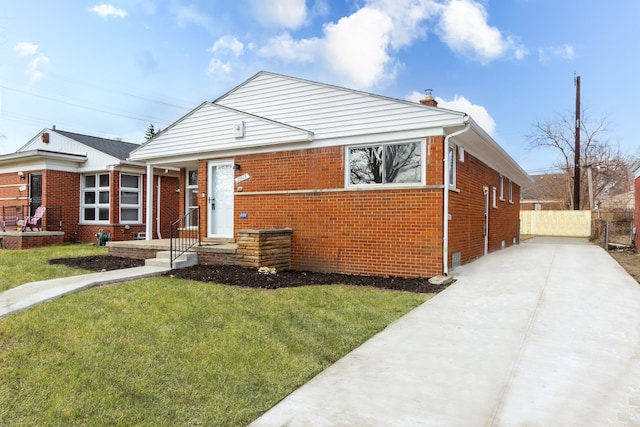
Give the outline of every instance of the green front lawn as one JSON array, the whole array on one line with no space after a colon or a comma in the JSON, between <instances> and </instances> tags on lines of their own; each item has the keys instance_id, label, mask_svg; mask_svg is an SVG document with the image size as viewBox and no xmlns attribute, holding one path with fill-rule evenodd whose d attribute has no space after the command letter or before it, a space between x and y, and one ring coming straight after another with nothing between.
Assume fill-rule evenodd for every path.
<instances>
[{"instance_id":1,"label":"green front lawn","mask_svg":"<svg viewBox=\"0 0 640 427\"><path fill-rule=\"evenodd\" d=\"M61 265L49 265L48 260L55 258L88 256L93 255L107 255L107 248L93 245L81 244L69 244L22 250L16 250L0 249L0 292L4 291L19 285L31 282L75 275L86 273L86 271Z\"/></svg>"},{"instance_id":2,"label":"green front lawn","mask_svg":"<svg viewBox=\"0 0 640 427\"><path fill-rule=\"evenodd\" d=\"M400 316L428 299L430 295L341 286L317 286L268 291L207 284L164 277L157 277L80 292L0 319L0 425L196 425L239 426L248 424L280 400Z\"/></svg>"}]
</instances>

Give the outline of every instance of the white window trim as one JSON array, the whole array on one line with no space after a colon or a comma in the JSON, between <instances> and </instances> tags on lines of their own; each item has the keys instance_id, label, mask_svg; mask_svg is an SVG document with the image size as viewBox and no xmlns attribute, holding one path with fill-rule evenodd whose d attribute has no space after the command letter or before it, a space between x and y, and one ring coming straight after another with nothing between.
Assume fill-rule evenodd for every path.
<instances>
[{"instance_id":1,"label":"white window trim","mask_svg":"<svg viewBox=\"0 0 640 427\"><path fill-rule=\"evenodd\" d=\"M119 212L120 216L119 216L121 224L142 224L142 175L134 174L120 173L120 177ZM126 204L122 203L122 195L123 191L130 192L134 192L138 193L138 204ZM138 188L128 187L124 187L122 184L122 175L132 176L136 177L138 181ZM122 212L123 208L126 209L137 209L138 215L137 220L122 220Z\"/></svg>"},{"instance_id":2,"label":"white window trim","mask_svg":"<svg viewBox=\"0 0 640 427\"><path fill-rule=\"evenodd\" d=\"M449 174L446 178L448 183L449 188L456 188L457 182L457 170L456 165L457 161L456 152L456 145L451 143L450 142L447 155L449 160Z\"/></svg>"},{"instance_id":3,"label":"white window trim","mask_svg":"<svg viewBox=\"0 0 640 427\"><path fill-rule=\"evenodd\" d=\"M492 200L493 204L492 205L493 208L497 208L497 196L496 198L497 191L496 187L492 187Z\"/></svg>"},{"instance_id":4,"label":"white window trim","mask_svg":"<svg viewBox=\"0 0 640 427\"><path fill-rule=\"evenodd\" d=\"M408 140L402 141L393 141L382 143L358 144L345 146L345 156L346 160L345 175L345 188L370 188L387 189L397 187L422 187L426 185L426 169L425 164L426 154L426 141ZM420 147L420 182L390 183L353 184L351 184L350 157L350 150L354 148L393 145L414 144L418 143Z\"/></svg>"},{"instance_id":5,"label":"white window trim","mask_svg":"<svg viewBox=\"0 0 640 427\"><path fill-rule=\"evenodd\" d=\"M513 188L512 184L513 184L511 180L509 180L509 203L513 203Z\"/></svg>"},{"instance_id":6,"label":"white window trim","mask_svg":"<svg viewBox=\"0 0 640 427\"><path fill-rule=\"evenodd\" d=\"M502 175L500 175L499 188L499 199L500 201L504 201L504 176Z\"/></svg>"},{"instance_id":7,"label":"white window trim","mask_svg":"<svg viewBox=\"0 0 640 427\"><path fill-rule=\"evenodd\" d=\"M190 172L195 171L197 174L198 170L197 168L195 169L185 169L185 187L184 208L185 208L184 212L185 216L188 213L186 209L192 208L189 202L190 201L191 191L189 190L198 189L198 178L195 184L189 184L189 178ZM182 229L197 229L197 226L188 226Z\"/></svg>"},{"instance_id":8,"label":"white window trim","mask_svg":"<svg viewBox=\"0 0 640 427\"><path fill-rule=\"evenodd\" d=\"M81 179L82 181L80 211L81 224L109 224L111 217L110 203L111 199L111 177L109 172L98 172L94 173L82 174ZM96 202L93 204L85 204L85 194L88 188L91 188L95 195ZM85 209L91 207L94 209L96 216L96 220L85 220ZM109 218L106 220L99 220L99 208L106 208L109 213ZM100 175L105 175L109 176L109 187L100 187ZM99 203L99 193L106 191L109 193L108 203ZM85 185L87 176L93 176L95 179L95 187L87 187Z\"/></svg>"}]
</instances>

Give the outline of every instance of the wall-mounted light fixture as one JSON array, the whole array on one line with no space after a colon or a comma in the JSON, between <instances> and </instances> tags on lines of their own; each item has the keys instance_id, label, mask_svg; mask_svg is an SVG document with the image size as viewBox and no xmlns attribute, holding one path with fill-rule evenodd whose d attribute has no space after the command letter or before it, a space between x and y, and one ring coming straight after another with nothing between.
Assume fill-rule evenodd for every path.
<instances>
[{"instance_id":1,"label":"wall-mounted light fixture","mask_svg":"<svg viewBox=\"0 0 640 427\"><path fill-rule=\"evenodd\" d=\"M19 171L18 174L19 178L21 179L25 179L25 175L23 171Z\"/></svg>"},{"instance_id":2,"label":"wall-mounted light fixture","mask_svg":"<svg viewBox=\"0 0 640 427\"><path fill-rule=\"evenodd\" d=\"M236 163L233 164L233 169L235 170L239 170L241 169L241 165Z\"/></svg>"},{"instance_id":3,"label":"wall-mounted light fixture","mask_svg":"<svg viewBox=\"0 0 640 427\"><path fill-rule=\"evenodd\" d=\"M202 198L205 198L206 196L205 192L202 192L201 195Z\"/></svg>"}]
</instances>

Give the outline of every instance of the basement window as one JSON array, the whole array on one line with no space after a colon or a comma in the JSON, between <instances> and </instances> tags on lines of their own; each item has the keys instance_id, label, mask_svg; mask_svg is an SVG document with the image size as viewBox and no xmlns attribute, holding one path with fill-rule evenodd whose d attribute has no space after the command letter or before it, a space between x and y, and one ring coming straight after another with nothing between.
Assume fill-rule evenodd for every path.
<instances>
[{"instance_id":1,"label":"basement window","mask_svg":"<svg viewBox=\"0 0 640 427\"><path fill-rule=\"evenodd\" d=\"M406 184L421 184L423 180L422 173L422 144L418 142L400 144L396 143L365 146L349 147L348 152L349 175L348 180L348 186L379 185Z\"/></svg>"}]
</instances>

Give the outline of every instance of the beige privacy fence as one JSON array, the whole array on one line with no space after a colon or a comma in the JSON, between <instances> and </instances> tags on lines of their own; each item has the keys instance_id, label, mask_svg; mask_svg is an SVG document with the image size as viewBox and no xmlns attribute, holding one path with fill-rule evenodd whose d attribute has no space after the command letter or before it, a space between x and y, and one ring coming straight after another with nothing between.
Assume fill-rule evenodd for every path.
<instances>
[{"instance_id":1,"label":"beige privacy fence","mask_svg":"<svg viewBox=\"0 0 640 427\"><path fill-rule=\"evenodd\" d=\"M591 211L575 211L571 210L555 211L520 211L520 235L526 235L549 236L576 237L590 237L591 233Z\"/></svg>"}]
</instances>

